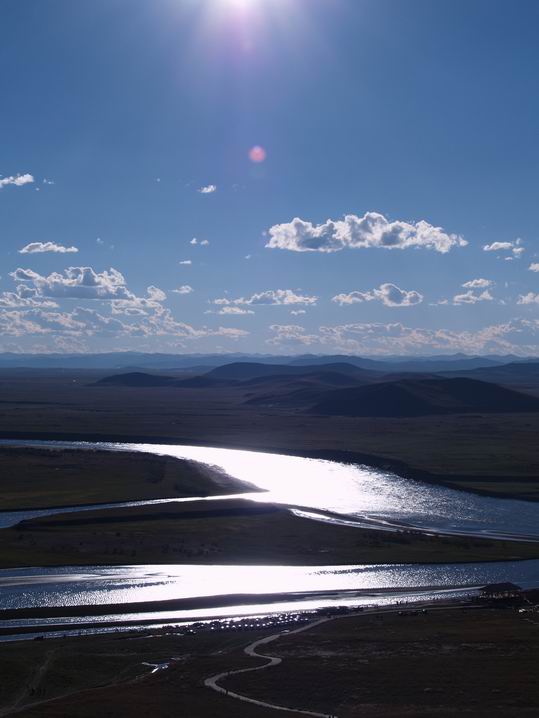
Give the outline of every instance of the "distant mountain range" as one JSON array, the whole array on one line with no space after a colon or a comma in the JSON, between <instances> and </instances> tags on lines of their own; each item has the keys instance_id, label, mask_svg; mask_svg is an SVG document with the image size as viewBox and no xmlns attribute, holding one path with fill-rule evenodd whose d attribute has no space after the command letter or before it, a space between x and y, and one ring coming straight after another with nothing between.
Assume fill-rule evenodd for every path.
<instances>
[{"instance_id":1,"label":"distant mountain range","mask_svg":"<svg viewBox=\"0 0 539 718\"><path fill-rule=\"evenodd\" d=\"M0 353L0 368L57 369L94 369L136 371L170 371L211 368L234 362L263 364L270 365L308 366L344 363L375 371L408 371L419 372L469 370L484 367L492 367L513 362L539 361L538 358L523 358L510 355L506 356L469 356L461 354L425 357L393 356L378 358L361 357L350 355L337 355L325 356L311 355L289 356L236 354L175 354L124 352L115 353L85 354L34 354Z\"/></svg>"}]
</instances>

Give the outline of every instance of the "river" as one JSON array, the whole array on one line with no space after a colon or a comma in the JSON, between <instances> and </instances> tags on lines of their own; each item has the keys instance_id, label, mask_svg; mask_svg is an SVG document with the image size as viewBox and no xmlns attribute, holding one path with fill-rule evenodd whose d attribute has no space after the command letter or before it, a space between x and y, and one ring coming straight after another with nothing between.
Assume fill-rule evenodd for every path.
<instances>
[{"instance_id":1,"label":"river","mask_svg":"<svg viewBox=\"0 0 539 718\"><path fill-rule=\"evenodd\" d=\"M31 568L0 571L0 604L3 609L111 605L126 604L125 612L92 619L99 622L150 620L182 621L200 618L352 605L369 605L400 600L421 600L438 595L466 595L487 583L510 581L526 587L539 585L539 561L474 564L347 566L217 566L207 565L133 566L47 569ZM403 526L437 532L539 540L539 503L491 498L411 480L363 466L259 452L171 445L49 442L45 445L66 448L138 451L195 460L218 468L228 475L251 484L262 491L240 494L254 501L279 503L313 519L374 526L388 530ZM176 611L129 613L128 604L169 600L193 600L206 598L204 610L189 606ZM72 508L21 512L0 512L0 527L13 525L24 518L68 511ZM4 629L44 624L42 618L1 622ZM75 618L48 620L51 625L71 625L88 621L83 615ZM44 445L43 442L1 442L7 444ZM234 605L235 596L241 596L241 601Z\"/></svg>"}]
</instances>

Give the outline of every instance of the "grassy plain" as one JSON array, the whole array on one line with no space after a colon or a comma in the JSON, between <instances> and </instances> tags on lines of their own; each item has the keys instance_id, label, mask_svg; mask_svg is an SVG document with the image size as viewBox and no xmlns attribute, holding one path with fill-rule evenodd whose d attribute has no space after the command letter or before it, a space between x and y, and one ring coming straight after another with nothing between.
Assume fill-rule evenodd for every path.
<instances>
[{"instance_id":1,"label":"grassy plain","mask_svg":"<svg viewBox=\"0 0 539 718\"><path fill-rule=\"evenodd\" d=\"M131 452L113 452L88 449L83 451L54 448L0 447L0 511L28 508L54 507L153 499L216 495L254 489L239 481L222 475L216 470L190 461Z\"/></svg>"},{"instance_id":2,"label":"grassy plain","mask_svg":"<svg viewBox=\"0 0 539 718\"><path fill-rule=\"evenodd\" d=\"M295 516L282 508L240 500L226 500L217 502L208 501L173 505L125 508L68 514L31 520L0 532L0 567L112 564L174 563L323 565L340 564L463 562L539 558L539 543L491 541L485 539L436 537L410 533L391 533L333 525Z\"/></svg>"},{"instance_id":3,"label":"grassy plain","mask_svg":"<svg viewBox=\"0 0 539 718\"><path fill-rule=\"evenodd\" d=\"M107 373L90 371L22 372L4 370L0 375L2 410L0 414L0 437L72 438L163 441L294 453L363 462L393 469L404 475L494 495L539 499L539 414L521 414L434 416L410 419L323 417L285 409L261 409L247 405L248 391L233 389L140 388L95 386L94 382Z\"/></svg>"},{"instance_id":4,"label":"grassy plain","mask_svg":"<svg viewBox=\"0 0 539 718\"><path fill-rule=\"evenodd\" d=\"M269 702L334 714L342 718L454 718L455 714L481 718L532 718L539 713L539 685L535 679L539 656L538 624L512 610L484 609L430 610L427 614L399 616L395 613L339 618L295 635L284 635L263 651L283 658L282 664L269 669L227 679L223 684L230 689ZM94 718L97 714L109 718L193 716L232 718L271 718L275 711L241 703L206 689L202 681L212 674L263 663L245 656L244 646L274 630L266 632L215 632L192 635L116 635L0 645L0 715L18 714L24 718ZM178 658L168 670L152 675L146 663L159 663Z\"/></svg>"}]
</instances>

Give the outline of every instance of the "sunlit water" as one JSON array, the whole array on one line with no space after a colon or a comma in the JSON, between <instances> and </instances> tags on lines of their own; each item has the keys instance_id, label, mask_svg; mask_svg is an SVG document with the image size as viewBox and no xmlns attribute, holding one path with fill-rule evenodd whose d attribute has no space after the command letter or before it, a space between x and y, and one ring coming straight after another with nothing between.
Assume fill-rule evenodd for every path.
<instances>
[{"instance_id":1,"label":"sunlit water","mask_svg":"<svg viewBox=\"0 0 539 718\"><path fill-rule=\"evenodd\" d=\"M371 605L398 600L398 595L433 596L440 590L455 595L496 581L512 581L523 586L539 586L539 560L514 563L435 565L400 565L332 567L264 566L132 566L118 567L2 570L0 574L0 604L2 608L56 607L125 604L127 609L121 615L91 618L96 622L143 620L140 614L129 614L129 603L212 597L209 607L143 614L143 619L186 620L210 616L247 615L263 611L286 611L298 607L309 609L337 605ZM228 475L251 484L263 492L239 494L253 500L287 505L306 517L384 527L411 526L428 530L496 536L539 537L539 503L489 498L405 479L396 475L362 466L257 452L196 447L142 444L95 444L55 442L56 447L138 451L193 460L217 467ZM66 509L0 513L0 527L12 525L25 518L74 510ZM244 596L234 608L222 598L231 595ZM127 502L121 505L140 505L163 502ZM69 618L68 623L83 623L87 618ZM0 442L32 445L38 442ZM64 623L66 619L54 619L51 623ZM23 625L33 625L30 619Z\"/></svg>"},{"instance_id":2,"label":"sunlit water","mask_svg":"<svg viewBox=\"0 0 539 718\"><path fill-rule=\"evenodd\" d=\"M476 534L503 537L539 538L539 503L486 497L403 478L395 474L367 467L330 461L251 451L185 446L146 444L94 444L55 442L55 446L137 451L194 460L217 467L228 475L262 489L263 493L245 494L251 499L261 502L270 502L337 514L344 519L360 520L365 526L373 522L381 526L407 526L428 530L450 533ZM15 522L13 514L0 513L0 525Z\"/></svg>"},{"instance_id":3,"label":"sunlit water","mask_svg":"<svg viewBox=\"0 0 539 718\"><path fill-rule=\"evenodd\" d=\"M302 566L259 566L155 565L81 568L13 569L0 570L0 596L3 609L107 605L125 605L123 613L104 616L48 619L20 619L2 622L2 628L7 629L18 626L63 625L152 620L181 621L265 612L308 610L338 605L381 605L402 600L425 600L441 596L463 596L485 584L511 580L525 588L539 583L539 561L431 565L374 565L308 567ZM189 604L182 610L154 610L142 613L129 612L129 604L170 600L183 599ZM207 607L197 608L196 599L206 598ZM230 605L230 596L242 597L235 605Z\"/></svg>"}]
</instances>

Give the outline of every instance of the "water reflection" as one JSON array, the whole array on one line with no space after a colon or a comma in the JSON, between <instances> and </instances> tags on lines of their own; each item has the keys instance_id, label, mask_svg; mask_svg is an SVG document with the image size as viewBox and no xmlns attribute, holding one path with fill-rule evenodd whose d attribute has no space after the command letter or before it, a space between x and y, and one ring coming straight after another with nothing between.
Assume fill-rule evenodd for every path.
<instances>
[{"instance_id":1,"label":"water reflection","mask_svg":"<svg viewBox=\"0 0 539 718\"><path fill-rule=\"evenodd\" d=\"M512 581L522 586L530 586L539 584L539 560L467 564L369 565L308 567L304 566L266 566L158 565L103 567L67 567L43 569L0 569L0 603L3 609L17 608L85 606L215 597L214 606L223 605L222 597L233 595L252 596L252 603L262 603L268 596L281 595L284 600L316 600L317 596L325 600L342 601L354 593L353 600L361 593L454 589L460 587L474 587L498 581Z\"/></svg>"},{"instance_id":2,"label":"water reflection","mask_svg":"<svg viewBox=\"0 0 539 718\"><path fill-rule=\"evenodd\" d=\"M268 493L251 496L256 501L266 501L321 510L399 525L451 532L465 532L505 536L539 537L539 503L490 498L405 479L397 475L367 467L322 460L246 451L197 447L144 444L128 445L107 445L115 449L119 448L195 460L218 467L231 476L254 485Z\"/></svg>"},{"instance_id":3,"label":"water reflection","mask_svg":"<svg viewBox=\"0 0 539 718\"><path fill-rule=\"evenodd\" d=\"M327 515L333 513L345 520L353 520L363 525L375 524L385 528L406 526L440 532L484 535L494 537L539 538L539 503L486 497L406 479L394 474L363 466L344 464L336 462L260 452L202 447L149 444L115 444L111 443L0 441L0 445L28 445L136 451L198 461L218 468L228 475L261 489L263 493L234 494L260 502L273 502L307 510L306 514L315 519L316 511L325 512L325 520L339 520ZM0 512L0 528L12 525L23 519L46 514L64 512L74 509L60 509L51 511ZM148 502L128 502L116 505L132 506L195 499L168 499ZM226 497L208 497L213 500Z\"/></svg>"}]
</instances>

